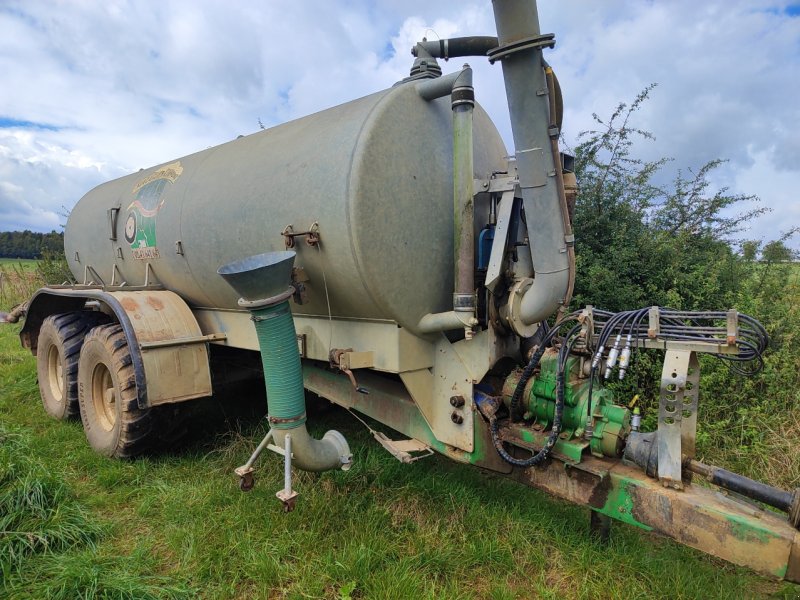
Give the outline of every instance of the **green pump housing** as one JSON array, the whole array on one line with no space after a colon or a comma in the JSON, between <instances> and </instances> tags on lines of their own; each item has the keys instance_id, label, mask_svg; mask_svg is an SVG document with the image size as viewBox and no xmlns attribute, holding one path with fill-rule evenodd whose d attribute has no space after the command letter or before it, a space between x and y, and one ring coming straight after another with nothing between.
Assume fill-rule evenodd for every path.
<instances>
[{"instance_id":1,"label":"green pump housing","mask_svg":"<svg viewBox=\"0 0 800 600\"><path fill-rule=\"evenodd\" d=\"M584 451L588 447L592 455L614 457L619 456L631 427L631 410L615 403L613 392L596 383L591 391L592 403L591 413L594 425L590 441L584 438L589 413L587 407L589 401L590 379L582 375L583 357L572 356L567 359L564 407L561 433L553 451L576 462L580 461ZM530 378L523 391L522 400L524 410L523 421L512 426L512 430L524 440L538 443L552 427L555 410L557 379L557 352L549 349L540 360L540 371ZM518 368L506 378L502 394L503 402L510 407L512 395L519 382L522 371Z\"/></svg>"}]
</instances>

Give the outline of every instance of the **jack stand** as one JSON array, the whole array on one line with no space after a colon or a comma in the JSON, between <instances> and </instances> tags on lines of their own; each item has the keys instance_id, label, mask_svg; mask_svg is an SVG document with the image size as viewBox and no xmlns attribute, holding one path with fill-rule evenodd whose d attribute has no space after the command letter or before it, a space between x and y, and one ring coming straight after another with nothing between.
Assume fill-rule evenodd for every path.
<instances>
[{"instance_id":1,"label":"jack stand","mask_svg":"<svg viewBox=\"0 0 800 600\"><path fill-rule=\"evenodd\" d=\"M291 471L291 461L292 457L291 450L291 435L285 434L284 463L284 488L275 494L283 504L284 512L290 512L294 509L298 492L292 490Z\"/></svg>"},{"instance_id":2,"label":"jack stand","mask_svg":"<svg viewBox=\"0 0 800 600\"><path fill-rule=\"evenodd\" d=\"M233 471L240 477L239 486L241 491L251 491L254 486L254 477L253 475L254 469L253 465L260 455L263 450L267 447L273 436L273 432L271 429L263 439L248 460L245 465L238 467Z\"/></svg>"}]
</instances>

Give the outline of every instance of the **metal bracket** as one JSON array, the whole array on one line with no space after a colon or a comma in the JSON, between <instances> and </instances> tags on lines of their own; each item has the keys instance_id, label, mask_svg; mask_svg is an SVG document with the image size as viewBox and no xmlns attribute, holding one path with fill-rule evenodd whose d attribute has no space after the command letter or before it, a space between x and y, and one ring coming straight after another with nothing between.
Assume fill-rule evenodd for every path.
<instances>
[{"instance_id":1,"label":"metal bracket","mask_svg":"<svg viewBox=\"0 0 800 600\"><path fill-rule=\"evenodd\" d=\"M381 432L376 431L372 431L374 439L385 449L402 463L408 464L431 455L435 452L429 446L415 439L399 440L392 440ZM423 453L415 456L411 454L416 452Z\"/></svg>"},{"instance_id":2,"label":"metal bracket","mask_svg":"<svg viewBox=\"0 0 800 600\"><path fill-rule=\"evenodd\" d=\"M151 280L152 277L156 277L154 271L150 262L147 262L145 268L145 276L144 287L148 287L152 285Z\"/></svg>"},{"instance_id":3,"label":"metal bracket","mask_svg":"<svg viewBox=\"0 0 800 600\"><path fill-rule=\"evenodd\" d=\"M84 270L84 280L82 285L99 285L104 287L105 283L93 266L86 264Z\"/></svg>"},{"instance_id":4,"label":"metal bracket","mask_svg":"<svg viewBox=\"0 0 800 600\"><path fill-rule=\"evenodd\" d=\"M555 44L554 34L541 34L521 39L498 47L489 51L487 55L491 64L515 53L526 50L548 48L552 48Z\"/></svg>"},{"instance_id":5,"label":"metal bracket","mask_svg":"<svg viewBox=\"0 0 800 600\"><path fill-rule=\"evenodd\" d=\"M329 359L330 366L337 369L347 375L353 387L358 393L365 394L369 394L369 390L358 384L354 375L351 369L364 368L372 368L374 365L374 354L372 351L362 352L354 352L352 348L342 349L334 349L330 350Z\"/></svg>"},{"instance_id":6,"label":"metal bracket","mask_svg":"<svg viewBox=\"0 0 800 600\"><path fill-rule=\"evenodd\" d=\"M112 270L112 275L111 280L110 287L118 287L116 286L122 287L126 286L127 282L122 278L122 275L116 263L115 263ZM117 275L119 275L119 282L117 279Z\"/></svg>"},{"instance_id":7,"label":"metal bracket","mask_svg":"<svg viewBox=\"0 0 800 600\"><path fill-rule=\"evenodd\" d=\"M587 305L583 310L577 320L582 324L581 335L585 341L587 350L593 351L595 349L593 333L594 331L594 322L593 305Z\"/></svg>"},{"instance_id":8,"label":"metal bracket","mask_svg":"<svg viewBox=\"0 0 800 600\"><path fill-rule=\"evenodd\" d=\"M204 343L220 341L227 339L227 334L223 333L215 333L204 335L169 339L139 343L140 349L145 350L168 347L181 346Z\"/></svg>"},{"instance_id":9,"label":"metal bracket","mask_svg":"<svg viewBox=\"0 0 800 600\"><path fill-rule=\"evenodd\" d=\"M307 231L295 232L291 224L287 225L282 231L280 235L284 236L285 248L290 249L295 247L295 237L302 236L306 237L305 241L310 246L316 246L320 241L320 232L319 223L315 221L310 226Z\"/></svg>"},{"instance_id":10,"label":"metal bracket","mask_svg":"<svg viewBox=\"0 0 800 600\"><path fill-rule=\"evenodd\" d=\"M500 280L510 226L512 218L512 213L514 202L515 191L512 189L503 192L497 208L497 224L495 230L495 236L492 245L488 267L486 276L485 287L492 292Z\"/></svg>"},{"instance_id":11,"label":"metal bracket","mask_svg":"<svg viewBox=\"0 0 800 600\"><path fill-rule=\"evenodd\" d=\"M658 476L663 485L677 489L683 489L682 476L682 465L685 457L694 457L695 449L700 370L696 352L688 350L670 350L665 355L661 381L658 423Z\"/></svg>"}]
</instances>

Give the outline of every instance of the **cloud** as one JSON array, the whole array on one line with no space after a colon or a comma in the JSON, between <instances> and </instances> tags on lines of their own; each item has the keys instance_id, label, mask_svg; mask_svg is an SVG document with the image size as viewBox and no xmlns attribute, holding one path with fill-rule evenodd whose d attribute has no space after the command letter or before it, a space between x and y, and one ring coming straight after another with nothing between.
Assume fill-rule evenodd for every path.
<instances>
[{"instance_id":1,"label":"cloud","mask_svg":"<svg viewBox=\"0 0 800 600\"><path fill-rule=\"evenodd\" d=\"M91 187L107 179L209 147L257 130L259 118L267 127L386 88L406 75L411 64L410 48L417 39L494 33L492 10L489 1L453 2L366 0L296 2L283 0L265 3L167 0L54 3L43 0L5 0L0 7L0 63L4 93L0 95L0 229L27 227L46 230ZM755 193L787 218L796 218L797 197L790 190L800 189L800 105L794 101L800 79L800 18L787 2L776 0L724 0L658 2L567 0L555 2L539 1L542 30L555 32L559 43L547 58L556 69L566 96L565 135L573 143L579 132L592 126L592 112L607 116L619 101L629 101L650 82L660 84L636 118L636 125L653 132L658 140L635 148L643 158L674 157L674 168L696 168L717 157L730 160L715 176L734 193ZM475 70L476 94L512 148L501 69L478 57L467 59ZM770 237L775 225L769 216L754 224L754 237ZM445 71L457 69L464 59L442 64Z\"/></svg>"}]
</instances>

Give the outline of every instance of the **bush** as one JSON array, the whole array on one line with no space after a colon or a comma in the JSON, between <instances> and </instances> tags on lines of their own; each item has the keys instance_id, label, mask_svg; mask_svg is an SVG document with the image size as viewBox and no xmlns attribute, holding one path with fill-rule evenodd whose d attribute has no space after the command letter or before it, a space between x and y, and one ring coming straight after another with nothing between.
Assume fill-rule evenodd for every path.
<instances>
[{"instance_id":1,"label":"bush","mask_svg":"<svg viewBox=\"0 0 800 600\"><path fill-rule=\"evenodd\" d=\"M716 310L735 308L762 321L772 339L762 373L748 380L731 373L725 364L708 356L702 357L701 401L699 415L698 454L710 461L786 487L796 486L800 476L800 415L800 292L798 288L798 266L790 262L793 257L785 242L797 229L762 247L759 242L738 243L730 238L766 209L755 207L729 217L732 208L759 202L756 196L729 194L727 189L713 190L708 178L723 162L714 159L695 171L680 172L669 187L653 183L670 158L647 163L632 156L634 140L653 140L650 134L631 125L638 108L646 101L654 86L649 86L629 106L621 103L607 121L595 115L597 130L582 133L576 150L576 171L580 187L575 209L577 275L573 305L577 307L589 304L615 311L658 305L687 310ZM639 392L644 409L651 413L645 423L655 427L662 359L659 352L639 352L626 380L611 385L623 403Z\"/></svg>"}]
</instances>

